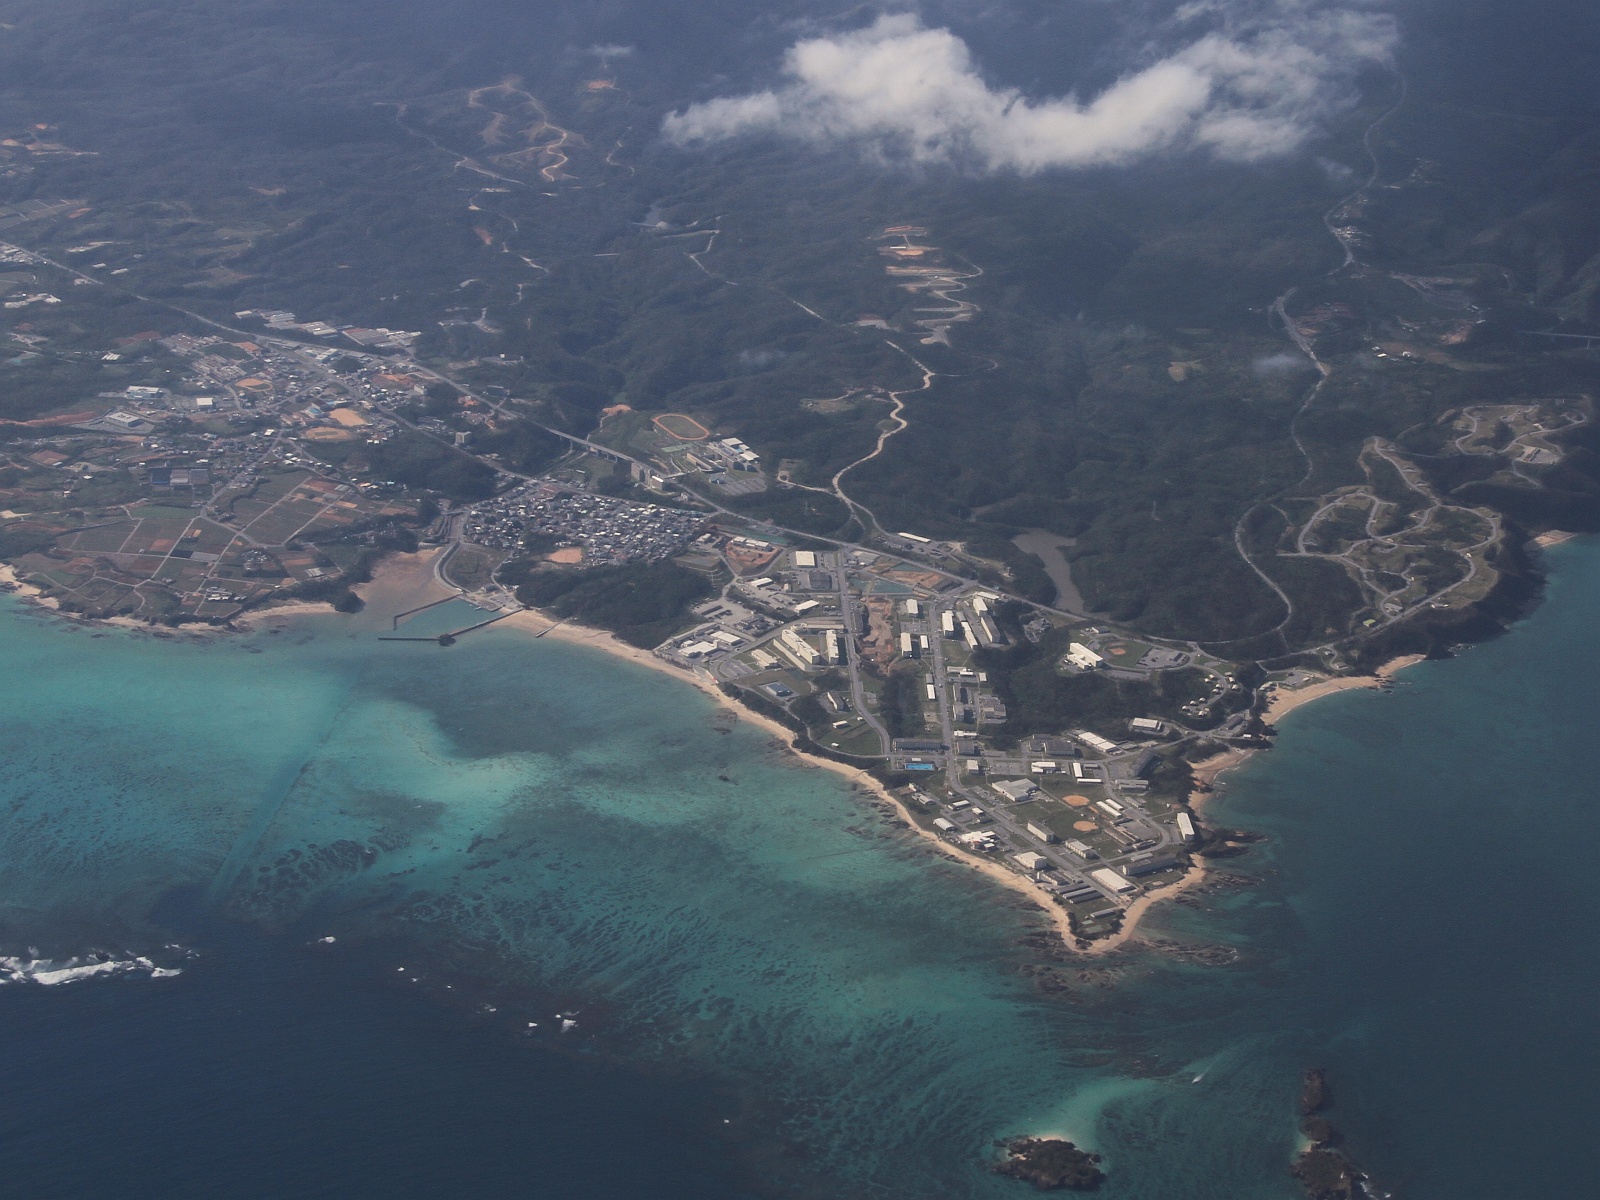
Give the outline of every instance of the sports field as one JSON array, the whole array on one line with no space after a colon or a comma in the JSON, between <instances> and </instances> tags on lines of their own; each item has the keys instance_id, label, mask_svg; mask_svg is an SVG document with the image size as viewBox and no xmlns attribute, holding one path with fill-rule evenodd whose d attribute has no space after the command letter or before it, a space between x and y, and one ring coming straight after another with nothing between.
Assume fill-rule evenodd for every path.
<instances>
[{"instance_id":1,"label":"sports field","mask_svg":"<svg viewBox=\"0 0 1600 1200\"><path fill-rule=\"evenodd\" d=\"M705 440L711 433L692 417L679 413L668 413L655 416L651 419L657 427L669 436L682 441L696 441Z\"/></svg>"}]
</instances>

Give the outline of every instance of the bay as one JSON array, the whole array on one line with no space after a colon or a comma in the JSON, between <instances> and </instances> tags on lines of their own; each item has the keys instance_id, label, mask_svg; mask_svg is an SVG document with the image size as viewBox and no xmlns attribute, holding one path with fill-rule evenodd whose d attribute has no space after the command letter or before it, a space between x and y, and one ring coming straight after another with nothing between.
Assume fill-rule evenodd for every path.
<instances>
[{"instance_id":1,"label":"bay","mask_svg":"<svg viewBox=\"0 0 1600 1200\"><path fill-rule=\"evenodd\" d=\"M1596 755L1588 737L1600 549L1581 542L1553 551L1549 601L1504 638L1404 673L1394 694L1344 693L1292 714L1276 749L1227 778L1212 815L1272 839L1146 925L1156 944L1098 960L1052 960L1038 914L906 834L832 773L806 768L680 682L585 649L489 628L451 647L377 642L381 616L296 618L280 632L208 640L91 633L5 602L0 608L4 822L0 822L0 953L140 955L183 974L0 987L0 1048L30 1083L0 1109L13 1182L48 1195L439 1195L451 1190L439 1165L456 1146L466 1195L1013 1195L1026 1189L985 1172L994 1137L1061 1132L1106 1154L1107 1196L1290 1197L1299 1072L1325 1065L1353 1152L1397 1195L1439 1198L1579 1195L1595 1164L1582 1131L1592 1032L1594 870L1581 852ZM117 1163L187 1164L142 1190L107 1182Z\"/></svg>"}]
</instances>

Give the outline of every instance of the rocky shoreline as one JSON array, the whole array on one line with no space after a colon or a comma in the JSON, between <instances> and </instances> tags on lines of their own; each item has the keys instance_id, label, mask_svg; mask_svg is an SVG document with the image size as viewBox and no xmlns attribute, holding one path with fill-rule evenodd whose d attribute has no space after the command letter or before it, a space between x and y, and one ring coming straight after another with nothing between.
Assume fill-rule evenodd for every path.
<instances>
[{"instance_id":1,"label":"rocky shoreline","mask_svg":"<svg viewBox=\"0 0 1600 1200\"><path fill-rule=\"evenodd\" d=\"M1375 1194L1369 1187L1370 1179L1341 1147L1342 1134L1322 1113L1333 1103L1323 1068L1310 1068L1304 1074L1300 1103L1300 1130L1310 1143L1295 1159L1289 1172L1302 1183L1309 1200L1365 1200Z\"/></svg>"},{"instance_id":2,"label":"rocky shoreline","mask_svg":"<svg viewBox=\"0 0 1600 1200\"><path fill-rule=\"evenodd\" d=\"M1100 1155L1079 1149L1074 1143L1063 1139L1039 1137L1022 1137L995 1143L1007 1152L1007 1158L992 1168L995 1173L1030 1183L1038 1190L1064 1190L1089 1191L1098 1188L1107 1177L1099 1167Z\"/></svg>"}]
</instances>

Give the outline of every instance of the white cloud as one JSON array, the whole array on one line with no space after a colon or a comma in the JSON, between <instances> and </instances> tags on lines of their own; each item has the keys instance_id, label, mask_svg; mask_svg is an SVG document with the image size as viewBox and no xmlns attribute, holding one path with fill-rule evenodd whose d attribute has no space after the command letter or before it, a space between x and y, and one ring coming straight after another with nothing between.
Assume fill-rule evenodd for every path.
<instances>
[{"instance_id":1,"label":"white cloud","mask_svg":"<svg viewBox=\"0 0 1600 1200\"><path fill-rule=\"evenodd\" d=\"M1255 358L1252 365L1255 372L1262 376L1285 375L1312 372L1317 368L1312 360L1301 354L1286 352Z\"/></svg>"},{"instance_id":2,"label":"white cloud","mask_svg":"<svg viewBox=\"0 0 1600 1200\"><path fill-rule=\"evenodd\" d=\"M1095 96L1028 100L1016 88L992 87L983 78L966 44L947 29L926 27L912 14L885 16L863 30L799 41L786 54L783 70L789 82L776 89L697 104L667 117L662 131L678 145L702 144L748 134L775 134L816 143L851 143L888 161L956 164L988 171L1036 172L1042 169L1117 164L1164 151L1199 147L1229 160L1252 161L1295 151L1351 100L1351 76L1363 66L1386 59L1396 38L1392 21L1385 16L1348 9L1312 9L1302 0L1281 0L1269 17L1202 35L1118 79ZM1202 5L1190 5L1182 21L1203 15Z\"/></svg>"}]
</instances>

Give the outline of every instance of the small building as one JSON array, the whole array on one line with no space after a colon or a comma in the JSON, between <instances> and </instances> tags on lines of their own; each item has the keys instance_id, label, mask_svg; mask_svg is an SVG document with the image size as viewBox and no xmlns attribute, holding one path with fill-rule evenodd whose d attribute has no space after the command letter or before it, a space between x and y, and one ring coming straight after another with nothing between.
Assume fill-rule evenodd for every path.
<instances>
[{"instance_id":1,"label":"small building","mask_svg":"<svg viewBox=\"0 0 1600 1200\"><path fill-rule=\"evenodd\" d=\"M904 603L904 612L906 616L915 618L921 616L921 610L919 601L915 598L909 598Z\"/></svg>"},{"instance_id":2,"label":"small building","mask_svg":"<svg viewBox=\"0 0 1600 1200\"><path fill-rule=\"evenodd\" d=\"M1093 860L1098 857L1095 851L1085 843L1079 840L1067 840L1064 844L1065 848L1080 858L1086 861Z\"/></svg>"},{"instance_id":3,"label":"small building","mask_svg":"<svg viewBox=\"0 0 1600 1200\"><path fill-rule=\"evenodd\" d=\"M1192 819L1189 814L1181 811L1176 816L1176 824L1180 837L1187 843L1194 843L1197 839L1197 833Z\"/></svg>"},{"instance_id":4,"label":"small building","mask_svg":"<svg viewBox=\"0 0 1600 1200\"><path fill-rule=\"evenodd\" d=\"M1076 781L1091 783L1105 783L1104 769L1098 764L1075 761L1071 763L1071 773Z\"/></svg>"},{"instance_id":5,"label":"small building","mask_svg":"<svg viewBox=\"0 0 1600 1200\"><path fill-rule=\"evenodd\" d=\"M1029 851L1012 854L1012 858L1027 871L1034 872L1050 869L1051 863L1044 855Z\"/></svg>"},{"instance_id":6,"label":"small building","mask_svg":"<svg viewBox=\"0 0 1600 1200\"><path fill-rule=\"evenodd\" d=\"M817 567L817 558L815 552L803 550L795 550L793 554L793 564L796 568L811 569Z\"/></svg>"},{"instance_id":7,"label":"small building","mask_svg":"<svg viewBox=\"0 0 1600 1200\"><path fill-rule=\"evenodd\" d=\"M846 661L841 640L837 631L830 629L824 631L825 651L826 661L830 663L840 663Z\"/></svg>"},{"instance_id":8,"label":"small building","mask_svg":"<svg viewBox=\"0 0 1600 1200\"><path fill-rule=\"evenodd\" d=\"M1100 868L1091 872L1091 878L1106 889L1116 894L1125 894L1136 890L1137 885L1118 873L1108 868Z\"/></svg>"},{"instance_id":9,"label":"small building","mask_svg":"<svg viewBox=\"0 0 1600 1200\"><path fill-rule=\"evenodd\" d=\"M902 632L899 636L899 647L902 657L912 658L917 657L917 648L912 634L908 632Z\"/></svg>"},{"instance_id":10,"label":"small building","mask_svg":"<svg viewBox=\"0 0 1600 1200\"><path fill-rule=\"evenodd\" d=\"M938 697L936 686L932 682L925 684L926 696L927 700L932 701L936 701Z\"/></svg>"},{"instance_id":11,"label":"small building","mask_svg":"<svg viewBox=\"0 0 1600 1200\"><path fill-rule=\"evenodd\" d=\"M956 634L956 619L953 611L945 610L940 614L941 630L944 637L953 638Z\"/></svg>"},{"instance_id":12,"label":"small building","mask_svg":"<svg viewBox=\"0 0 1600 1200\"><path fill-rule=\"evenodd\" d=\"M1038 760L1030 763L1030 772L1036 774L1052 774L1059 772L1059 764L1053 760Z\"/></svg>"},{"instance_id":13,"label":"small building","mask_svg":"<svg viewBox=\"0 0 1600 1200\"><path fill-rule=\"evenodd\" d=\"M1060 840L1058 836L1052 832L1033 823L1025 823L1025 829L1029 835L1046 844L1053 844Z\"/></svg>"},{"instance_id":14,"label":"small building","mask_svg":"<svg viewBox=\"0 0 1600 1200\"><path fill-rule=\"evenodd\" d=\"M1153 735L1161 735L1167 730L1164 722L1151 718L1133 718L1130 722L1130 727L1136 734Z\"/></svg>"},{"instance_id":15,"label":"small building","mask_svg":"<svg viewBox=\"0 0 1600 1200\"><path fill-rule=\"evenodd\" d=\"M793 610L796 615L803 615L819 607L819 602L812 600L807 600L794 605Z\"/></svg>"},{"instance_id":16,"label":"small building","mask_svg":"<svg viewBox=\"0 0 1600 1200\"><path fill-rule=\"evenodd\" d=\"M954 822L942 817L934 818L933 825L943 833L951 833L956 831L957 827Z\"/></svg>"}]
</instances>

